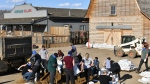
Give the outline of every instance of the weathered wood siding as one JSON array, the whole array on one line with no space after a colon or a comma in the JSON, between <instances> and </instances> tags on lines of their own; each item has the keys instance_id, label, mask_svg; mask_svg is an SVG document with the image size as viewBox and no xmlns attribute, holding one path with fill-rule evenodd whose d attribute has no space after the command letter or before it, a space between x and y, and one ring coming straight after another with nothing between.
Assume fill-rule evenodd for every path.
<instances>
[{"instance_id":1,"label":"weathered wood siding","mask_svg":"<svg viewBox=\"0 0 150 84\"><path fill-rule=\"evenodd\" d=\"M142 17L140 16L123 16L125 17L121 16L123 17L94 17L90 19L90 28L89 32L90 36L90 41L96 43L104 43L104 38L105 40L104 36L104 32L106 32L101 30L103 29L96 29L96 26L111 26L111 22L115 23L114 24L114 26L117 25L128 25L132 26L132 30L123 30L119 31L121 32L121 35L133 35L138 38L139 37L143 37L143 32L142 34L143 30L142 32L143 28L143 24Z\"/></svg>"},{"instance_id":2,"label":"weathered wood siding","mask_svg":"<svg viewBox=\"0 0 150 84\"><path fill-rule=\"evenodd\" d=\"M90 17L99 17L106 16L110 16L111 11L111 7L112 5L116 6L116 15L119 16L129 16L140 15L140 13L137 2L135 1L137 0L93 0L95 1L93 5L95 6L93 6L94 8L91 12L92 16Z\"/></svg>"},{"instance_id":3,"label":"weathered wood siding","mask_svg":"<svg viewBox=\"0 0 150 84\"><path fill-rule=\"evenodd\" d=\"M70 33L70 28L68 27L51 27L50 30L51 28L50 33L52 35L68 35L69 37Z\"/></svg>"},{"instance_id":4,"label":"weathered wood siding","mask_svg":"<svg viewBox=\"0 0 150 84\"><path fill-rule=\"evenodd\" d=\"M138 4L137 4L136 0L94 0L93 4L91 5L94 5L94 10L93 8L90 12L89 18L90 22L89 23L89 38L91 43L104 43L106 39L106 37L104 35L105 31L101 29L96 29L96 26L112 26L112 22L114 26L122 25L127 26L125 25L132 26L132 30L120 30L120 31L121 35L120 34L118 33L119 36L120 35L119 40L121 36L122 35L133 35L137 38L139 37L143 37L143 19L142 15L139 10ZM116 7L116 13L115 15L111 15L111 5L115 5ZM118 42L112 44L114 44L114 45L118 44ZM111 44L113 43L109 42L107 43L111 43ZM110 37L109 39L111 39Z\"/></svg>"},{"instance_id":5,"label":"weathered wood siding","mask_svg":"<svg viewBox=\"0 0 150 84\"><path fill-rule=\"evenodd\" d=\"M143 36L146 37L146 40L149 44L150 42L150 19L149 19L143 15Z\"/></svg>"}]
</instances>

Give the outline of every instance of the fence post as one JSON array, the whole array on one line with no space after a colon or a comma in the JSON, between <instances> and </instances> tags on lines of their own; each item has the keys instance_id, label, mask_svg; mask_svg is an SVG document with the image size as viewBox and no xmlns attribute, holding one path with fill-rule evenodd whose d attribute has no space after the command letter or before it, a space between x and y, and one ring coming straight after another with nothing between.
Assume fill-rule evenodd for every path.
<instances>
[{"instance_id":1,"label":"fence post","mask_svg":"<svg viewBox=\"0 0 150 84\"><path fill-rule=\"evenodd\" d=\"M44 46L44 36L42 36L42 43Z\"/></svg>"},{"instance_id":2,"label":"fence post","mask_svg":"<svg viewBox=\"0 0 150 84\"><path fill-rule=\"evenodd\" d=\"M90 48L90 40L88 40L88 48Z\"/></svg>"},{"instance_id":3,"label":"fence post","mask_svg":"<svg viewBox=\"0 0 150 84\"><path fill-rule=\"evenodd\" d=\"M37 31L36 33L36 44L38 42Z\"/></svg>"}]
</instances>

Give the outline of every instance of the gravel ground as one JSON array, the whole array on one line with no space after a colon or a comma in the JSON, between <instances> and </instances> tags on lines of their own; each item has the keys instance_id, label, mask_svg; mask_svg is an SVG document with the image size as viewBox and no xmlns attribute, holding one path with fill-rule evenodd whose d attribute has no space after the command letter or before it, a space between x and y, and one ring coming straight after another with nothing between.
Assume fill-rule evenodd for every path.
<instances>
[{"instance_id":1,"label":"gravel ground","mask_svg":"<svg viewBox=\"0 0 150 84\"><path fill-rule=\"evenodd\" d=\"M85 53L89 53L91 58L93 58L97 56L99 59L100 63L100 67L102 67L103 62L105 61L107 57L111 57L111 59L117 62L122 59L127 59L133 62L133 64L137 65L136 66L137 68L140 61L140 57L133 59L126 57L122 57L122 58L114 56L113 51L113 50L97 49L92 48L88 49L86 49L88 48L82 45L76 45L77 49L78 52L82 52L81 53L84 58ZM4 75L0 75L0 84L16 84L14 83L22 77L21 75L21 72L17 72L16 74L16 70L14 74L12 71L12 74L10 70L8 74L8 72L3 74ZM138 74L133 71L132 72L128 72L122 71L121 74L122 79L121 81L125 84L142 84L138 82L138 79L141 78ZM48 49L49 54L51 54L55 52L57 52L58 49L61 49L64 53L66 56L69 49L70 51L71 47L69 45L68 47L52 48ZM142 70L146 69L145 68L145 66L144 63L141 69ZM36 50L39 51L39 49Z\"/></svg>"}]
</instances>

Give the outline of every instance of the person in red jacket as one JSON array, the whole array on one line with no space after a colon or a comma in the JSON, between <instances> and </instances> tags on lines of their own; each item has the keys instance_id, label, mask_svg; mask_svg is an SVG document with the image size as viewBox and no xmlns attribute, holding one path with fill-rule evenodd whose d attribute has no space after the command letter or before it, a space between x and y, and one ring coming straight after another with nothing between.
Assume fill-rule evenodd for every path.
<instances>
[{"instance_id":1,"label":"person in red jacket","mask_svg":"<svg viewBox=\"0 0 150 84\"><path fill-rule=\"evenodd\" d=\"M73 57L71 56L72 52L70 51L69 51L67 56L64 57L65 68L66 76L66 84L69 84L69 77L71 81L71 84L75 84L74 72L73 67L75 65Z\"/></svg>"}]
</instances>

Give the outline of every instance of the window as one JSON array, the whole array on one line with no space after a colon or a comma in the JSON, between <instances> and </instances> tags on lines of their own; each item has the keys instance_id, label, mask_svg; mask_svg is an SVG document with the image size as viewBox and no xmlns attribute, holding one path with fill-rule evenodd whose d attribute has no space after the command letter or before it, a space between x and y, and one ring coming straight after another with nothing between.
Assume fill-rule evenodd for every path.
<instances>
[{"instance_id":1,"label":"window","mask_svg":"<svg viewBox=\"0 0 150 84\"><path fill-rule=\"evenodd\" d=\"M86 30L86 26L84 25L80 25L80 30Z\"/></svg>"},{"instance_id":2,"label":"window","mask_svg":"<svg viewBox=\"0 0 150 84\"><path fill-rule=\"evenodd\" d=\"M111 14L116 14L116 6L112 5L114 6L111 6Z\"/></svg>"}]
</instances>

